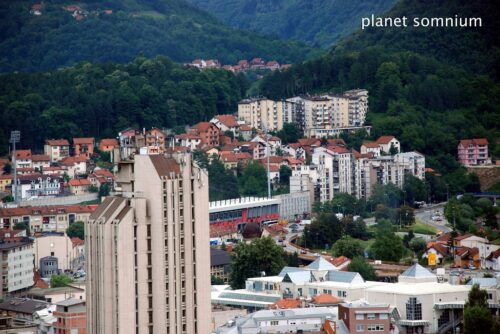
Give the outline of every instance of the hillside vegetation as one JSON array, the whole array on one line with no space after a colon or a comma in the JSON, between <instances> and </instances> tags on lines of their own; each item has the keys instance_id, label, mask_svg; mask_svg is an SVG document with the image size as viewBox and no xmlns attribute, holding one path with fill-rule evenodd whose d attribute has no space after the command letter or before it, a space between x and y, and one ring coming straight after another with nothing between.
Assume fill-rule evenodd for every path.
<instances>
[{"instance_id":1,"label":"hillside vegetation","mask_svg":"<svg viewBox=\"0 0 500 334\"><path fill-rule=\"evenodd\" d=\"M216 113L228 113L235 110L247 87L245 75L236 76L226 70L207 70L203 71L193 68L185 68L163 57L151 59L140 57L125 65L83 63L67 69L36 73L16 73L0 75L0 154L6 153L8 148L7 139L12 129L22 130L21 141L18 147L24 148L41 149L45 139L52 138L71 138L75 136L116 137L117 132L129 126L140 127L171 127L190 124L209 119Z\"/></svg>"},{"instance_id":2,"label":"hillside vegetation","mask_svg":"<svg viewBox=\"0 0 500 334\"><path fill-rule=\"evenodd\" d=\"M313 49L298 42L286 41L256 33L243 31L228 27L211 15L196 8L182 0L136 0L120 1L116 0L75 2L51 0L42 2L41 16L30 12L33 1L0 1L0 72L19 71L37 71L69 66L81 61L127 63L140 54L149 57L164 55L175 61L184 62L199 58L215 58L225 63L235 63L239 60L260 57L270 60L274 59L282 63L299 62L316 53ZM78 6L80 10L76 10L70 6Z\"/></svg>"},{"instance_id":3,"label":"hillside vegetation","mask_svg":"<svg viewBox=\"0 0 500 334\"><path fill-rule=\"evenodd\" d=\"M495 64L498 70L498 36L491 29L498 21L499 11L494 11L496 5L492 2L467 2L454 0L439 2L409 1L403 0L391 14L411 13L415 16L453 16L458 7L461 13L482 17L485 27L476 29L426 28L388 29L370 29L352 35L344 40L327 55L295 66L288 70L274 73L264 78L260 86L260 94L275 98L314 92L332 91L337 92L348 89L361 87L369 90L370 96L368 121L373 127L372 137L390 133L400 139L405 150L416 150L426 154L428 166L445 173L456 170L456 148L460 139L475 137L487 137L490 143L490 152L496 157L500 156L500 149L498 144L500 117L500 86L491 64Z\"/></svg>"},{"instance_id":4,"label":"hillside vegetation","mask_svg":"<svg viewBox=\"0 0 500 334\"><path fill-rule=\"evenodd\" d=\"M295 39L322 46L330 46L340 38L359 28L362 17L386 12L397 0L375 0L371 1L355 0L229 0L188 0L199 7L206 10L232 26L240 28L244 28L271 34L276 34L282 38Z\"/></svg>"}]
</instances>

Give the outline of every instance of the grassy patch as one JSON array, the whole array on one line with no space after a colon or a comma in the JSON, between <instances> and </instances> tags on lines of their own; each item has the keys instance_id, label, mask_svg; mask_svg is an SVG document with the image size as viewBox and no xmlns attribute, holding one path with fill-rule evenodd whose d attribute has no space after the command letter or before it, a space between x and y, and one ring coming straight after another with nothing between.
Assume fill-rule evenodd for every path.
<instances>
[{"instance_id":1,"label":"grassy patch","mask_svg":"<svg viewBox=\"0 0 500 334\"><path fill-rule=\"evenodd\" d=\"M421 223L423 222L418 221L410 228L412 229L414 233L425 234L430 235L434 235L438 232L437 229L432 226Z\"/></svg>"},{"instance_id":2,"label":"grassy patch","mask_svg":"<svg viewBox=\"0 0 500 334\"><path fill-rule=\"evenodd\" d=\"M496 239L490 242L492 244L496 245L500 245L500 238L498 239Z\"/></svg>"}]
</instances>

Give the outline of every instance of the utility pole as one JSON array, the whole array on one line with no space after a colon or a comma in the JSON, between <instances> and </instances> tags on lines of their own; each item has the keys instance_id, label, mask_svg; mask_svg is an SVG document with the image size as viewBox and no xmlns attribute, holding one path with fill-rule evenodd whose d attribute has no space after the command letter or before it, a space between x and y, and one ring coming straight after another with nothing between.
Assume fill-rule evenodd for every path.
<instances>
[{"instance_id":1,"label":"utility pole","mask_svg":"<svg viewBox=\"0 0 500 334\"><path fill-rule=\"evenodd\" d=\"M15 205L16 203L17 205L18 197L18 193L17 188L18 190L17 179L17 171L16 152L16 145L20 140L20 131L16 130L12 131L11 130L10 144L11 142L13 146L12 155L13 171L14 175L12 187L11 189Z\"/></svg>"},{"instance_id":2,"label":"utility pole","mask_svg":"<svg viewBox=\"0 0 500 334\"><path fill-rule=\"evenodd\" d=\"M271 151L269 145L269 136L267 130L267 128L264 128L265 132L266 141L267 159L267 172L268 190L268 198L271 198L271 187L270 168L270 155Z\"/></svg>"}]
</instances>

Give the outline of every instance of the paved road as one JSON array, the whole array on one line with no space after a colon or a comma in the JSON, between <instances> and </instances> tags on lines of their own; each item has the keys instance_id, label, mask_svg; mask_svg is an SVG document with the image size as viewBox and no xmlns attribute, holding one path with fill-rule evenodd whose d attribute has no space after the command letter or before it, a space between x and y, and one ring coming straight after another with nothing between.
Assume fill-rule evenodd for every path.
<instances>
[{"instance_id":1,"label":"paved road","mask_svg":"<svg viewBox=\"0 0 500 334\"><path fill-rule=\"evenodd\" d=\"M280 239L280 236L278 236L274 237L275 242L279 245L283 247L284 250L288 253L293 253L297 252L300 258L307 260L313 260L318 257L319 254L312 252L308 249L299 248L292 243L291 240L298 236L302 235L302 231L295 233L287 233L285 236L285 241L284 239L281 243ZM301 252L301 250L305 250L307 252L305 253Z\"/></svg>"},{"instance_id":2,"label":"paved road","mask_svg":"<svg viewBox=\"0 0 500 334\"><path fill-rule=\"evenodd\" d=\"M438 230L444 233L450 232L452 229L445 225L448 223L443 213L444 203L439 204L428 208L419 209L415 211L415 216L423 223L432 226ZM431 217L437 214L443 217L443 221L434 221Z\"/></svg>"}]
</instances>

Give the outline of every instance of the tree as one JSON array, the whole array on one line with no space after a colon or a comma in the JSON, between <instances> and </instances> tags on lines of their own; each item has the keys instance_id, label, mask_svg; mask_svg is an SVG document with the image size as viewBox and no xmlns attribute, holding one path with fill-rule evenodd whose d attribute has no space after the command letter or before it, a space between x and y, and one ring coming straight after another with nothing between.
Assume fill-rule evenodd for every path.
<instances>
[{"instance_id":1,"label":"tree","mask_svg":"<svg viewBox=\"0 0 500 334\"><path fill-rule=\"evenodd\" d=\"M224 280L219 277L213 276L212 274L211 279L211 285L222 285L224 284Z\"/></svg>"},{"instance_id":2,"label":"tree","mask_svg":"<svg viewBox=\"0 0 500 334\"><path fill-rule=\"evenodd\" d=\"M287 263L287 256L282 247L277 245L272 238L268 237L258 239L254 240L249 244L240 243L236 246L231 254L231 263L230 284L233 289L243 288L246 280L251 277L259 277L263 272L267 275L277 275Z\"/></svg>"},{"instance_id":3,"label":"tree","mask_svg":"<svg viewBox=\"0 0 500 334\"><path fill-rule=\"evenodd\" d=\"M281 140L283 144L294 143L298 141L298 140L302 135L297 127L298 126L294 123L285 123L284 125L283 123L283 128L277 132L277 135Z\"/></svg>"},{"instance_id":4,"label":"tree","mask_svg":"<svg viewBox=\"0 0 500 334\"><path fill-rule=\"evenodd\" d=\"M51 277L50 284L51 288L64 287L73 282L74 280L70 277L66 275L52 275Z\"/></svg>"},{"instance_id":5,"label":"tree","mask_svg":"<svg viewBox=\"0 0 500 334\"><path fill-rule=\"evenodd\" d=\"M404 183L403 187L404 193L404 199L408 205L413 206L415 201L427 201L428 193L428 188L425 182L414 176L408 173L406 173L404 177Z\"/></svg>"},{"instance_id":6,"label":"tree","mask_svg":"<svg viewBox=\"0 0 500 334\"><path fill-rule=\"evenodd\" d=\"M407 205L400 206L398 220L400 220L400 224L403 226L409 226L414 224L415 223L415 219L414 210L413 208Z\"/></svg>"},{"instance_id":7,"label":"tree","mask_svg":"<svg viewBox=\"0 0 500 334\"><path fill-rule=\"evenodd\" d=\"M375 269L368 263L364 257L358 256L353 258L348 266L348 270L351 272L357 272L364 278L362 279L373 281L377 279L376 272L375 274Z\"/></svg>"},{"instance_id":8,"label":"tree","mask_svg":"<svg viewBox=\"0 0 500 334\"><path fill-rule=\"evenodd\" d=\"M481 333L493 333L494 326L496 327L499 325L494 323L493 318L490 311L489 311L487 299L487 294L486 290L480 289L478 284L474 284L468 295L468 299L464 307L464 334Z\"/></svg>"},{"instance_id":9,"label":"tree","mask_svg":"<svg viewBox=\"0 0 500 334\"><path fill-rule=\"evenodd\" d=\"M289 186L289 181L291 174L292 176L292 171L290 167L283 165L281 166L280 167L279 173L280 175L280 185L283 186Z\"/></svg>"},{"instance_id":10,"label":"tree","mask_svg":"<svg viewBox=\"0 0 500 334\"><path fill-rule=\"evenodd\" d=\"M100 185L99 190L99 198L109 196L110 191L109 186L107 183L103 183L105 184Z\"/></svg>"},{"instance_id":11,"label":"tree","mask_svg":"<svg viewBox=\"0 0 500 334\"><path fill-rule=\"evenodd\" d=\"M211 162L208 166L209 182L209 197L210 201L221 200L239 197L238 186L238 182L235 176L232 171L226 169L222 161L218 157L214 157ZM199 158L203 160L203 155L200 155Z\"/></svg>"},{"instance_id":12,"label":"tree","mask_svg":"<svg viewBox=\"0 0 500 334\"><path fill-rule=\"evenodd\" d=\"M350 237L346 237L336 241L332 248L332 252L334 256L344 256L352 259L357 256L363 256L364 252L364 248L359 241Z\"/></svg>"},{"instance_id":13,"label":"tree","mask_svg":"<svg viewBox=\"0 0 500 334\"><path fill-rule=\"evenodd\" d=\"M77 221L69 225L66 231L67 235L71 238L76 237L81 238L79 239L84 240L85 237L84 232L84 227L85 223L82 221Z\"/></svg>"},{"instance_id":14,"label":"tree","mask_svg":"<svg viewBox=\"0 0 500 334\"><path fill-rule=\"evenodd\" d=\"M297 252L295 252L293 253L288 255L288 264L286 265L293 267L298 267L300 266L300 262L299 257Z\"/></svg>"},{"instance_id":15,"label":"tree","mask_svg":"<svg viewBox=\"0 0 500 334\"><path fill-rule=\"evenodd\" d=\"M89 192L93 193L97 193L99 192L99 188L98 187L94 185L90 185L88 188Z\"/></svg>"},{"instance_id":16,"label":"tree","mask_svg":"<svg viewBox=\"0 0 500 334\"><path fill-rule=\"evenodd\" d=\"M10 163L6 163L3 168L3 173L6 174L10 174L12 171L12 165Z\"/></svg>"},{"instance_id":17,"label":"tree","mask_svg":"<svg viewBox=\"0 0 500 334\"><path fill-rule=\"evenodd\" d=\"M355 220L352 219L352 216L347 216L342 219L342 221L346 234L354 238L365 239L367 239L369 235L366 224L362 218L359 218Z\"/></svg>"},{"instance_id":18,"label":"tree","mask_svg":"<svg viewBox=\"0 0 500 334\"><path fill-rule=\"evenodd\" d=\"M402 257L404 253L404 247L402 239L400 238L393 232L389 222L385 221L382 221L378 223L375 241L370 248L369 253L371 258L379 260L390 261L398 262Z\"/></svg>"},{"instance_id":19,"label":"tree","mask_svg":"<svg viewBox=\"0 0 500 334\"><path fill-rule=\"evenodd\" d=\"M342 225L334 213L319 213L313 222L305 227L303 235L304 242L307 247L320 249L327 248L339 239L341 238L343 232Z\"/></svg>"},{"instance_id":20,"label":"tree","mask_svg":"<svg viewBox=\"0 0 500 334\"><path fill-rule=\"evenodd\" d=\"M422 238L413 238L409 243L409 245L410 249L414 251L417 254L423 253L426 249L426 245L427 245L426 241Z\"/></svg>"},{"instance_id":21,"label":"tree","mask_svg":"<svg viewBox=\"0 0 500 334\"><path fill-rule=\"evenodd\" d=\"M267 174L265 169L262 164L255 160L251 160L244 169L242 175L239 179L240 191L242 195L249 196L267 196Z\"/></svg>"},{"instance_id":22,"label":"tree","mask_svg":"<svg viewBox=\"0 0 500 334\"><path fill-rule=\"evenodd\" d=\"M395 147L393 143L392 142L389 150L389 154L392 155L394 155L399 153L398 149Z\"/></svg>"},{"instance_id":23,"label":"tree","mask_svg":"<svg viewBox=\"0 0 500 334\"><path fill-rule=\"evenodd\" d=\"M229 137L231 140L232 142L234 139L234 134L231 130L227 130L224 132L224 136Z\"/></svg>"}]
</instances>

